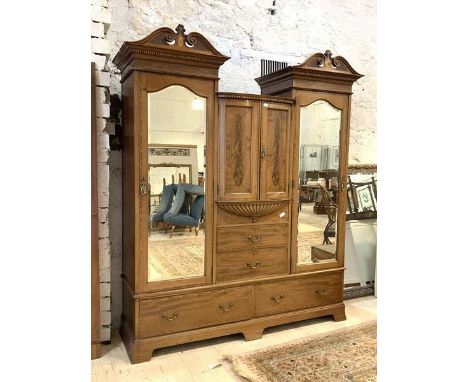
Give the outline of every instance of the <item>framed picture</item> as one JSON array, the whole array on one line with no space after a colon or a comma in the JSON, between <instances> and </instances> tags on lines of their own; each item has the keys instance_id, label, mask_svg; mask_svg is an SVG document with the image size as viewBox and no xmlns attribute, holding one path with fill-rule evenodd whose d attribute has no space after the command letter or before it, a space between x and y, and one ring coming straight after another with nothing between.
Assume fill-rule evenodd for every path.
<instances>
[{"instance_id":1,"label":"framed picture","mask_svg":"<svg viewBox=\"0 0 468 382\"><path fill-rule=\"evenodd\" d=\"M333 146L332 149L332 163L333 168L338 168L339 162L339 146Z\"/></svg>"},{"instance_id":2,"label":"framed picture","mask_svg":"<svg viewBox=\"0 0 468 382\"><path fill-rule=\"evenodd\" d=\"M356 188L356 191L358 199L359 206L358 210L363 212L370 211L376 211L376 208L370 185L369 187L367 184L366 186L363 186Z\"/></svg>"}]
</instances>

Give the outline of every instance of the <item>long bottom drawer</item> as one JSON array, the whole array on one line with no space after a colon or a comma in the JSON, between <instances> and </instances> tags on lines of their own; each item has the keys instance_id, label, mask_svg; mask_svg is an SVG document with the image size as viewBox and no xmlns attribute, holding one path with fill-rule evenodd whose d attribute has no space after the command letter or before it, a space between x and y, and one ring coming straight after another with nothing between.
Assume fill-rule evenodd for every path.
<instances>
[{"instance_id":1,"label":"long bottom drawer","mask_svg":"<svg viewBox=\"0 0 468 382\"><path fill-rule=\"evenodd\" d=\"M297 279L259 284L254 287L255 299L254 315L257 317L325 305L342 302L343 298L343 272L327 274L310 275Z\"/></svg>"},{"instance_id":2,"label":"long bottom drawer","mask_svg":"<svg viewBox=\"0 0 468 382\"><path fill-rule=\"evenodd\" d=\"M140 337L148 337L178 332L248 319L253 316L253 307L252 303L253 291L252 286L241 287L195 293L144 300L140 302Z\"/></svg>"}]
</instances>

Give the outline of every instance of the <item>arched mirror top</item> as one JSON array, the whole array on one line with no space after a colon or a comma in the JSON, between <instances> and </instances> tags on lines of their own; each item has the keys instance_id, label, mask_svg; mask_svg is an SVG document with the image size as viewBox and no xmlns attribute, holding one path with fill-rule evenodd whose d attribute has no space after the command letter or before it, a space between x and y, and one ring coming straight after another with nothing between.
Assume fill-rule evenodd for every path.
<instances>
[{"instance_id":1,"label":"arched mirror top","mask_svg":"<svg viewBox=\"0 0 468 382\"><path fill-rule=\"evenodd\" d=\"M331 100L320 98L321 99L316 99L306 104L301 105L301 110L303 110L306 108L307 108L312 105L318 105L325 104L330 108L340 112L344 109L341 108Z\"/></svg>"},{"instance_id":2,"label":"arched mirror top","mask_svg":"<svg viewBox=\"0 0 468 382\"><path fill-rule=\"evenodd\" d=\"M300 120L301 132L300 139L301 143L326 145L332 147L339 147L339 137L341 122L341 110L335 107L327 101L320 99L322 100L317 100L306 106L301 107ZM327 167L332 167L330 162Z\"/></svg>"},{"instance_id":3,"label":"arched mirror top","mask_svg":"<svg viewBox=\"0 0 468 382\"><path fill-rule=\"evenodd\" d=\"M170 94L175 92L179 95L187 94L203 98L207 98L207 96L193 88L181 83L174 82L168 85L167 84L163 85L159 88L148 89L148 95L158 93L162 95L166 94Z\"/></svg>"}]
</instances>

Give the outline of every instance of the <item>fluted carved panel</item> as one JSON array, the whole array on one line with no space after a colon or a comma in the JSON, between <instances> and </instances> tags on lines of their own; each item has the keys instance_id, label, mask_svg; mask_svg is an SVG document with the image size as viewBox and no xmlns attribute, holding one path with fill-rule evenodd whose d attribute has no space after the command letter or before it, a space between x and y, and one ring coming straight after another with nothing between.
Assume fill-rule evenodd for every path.
<instances>
[{"instance_id":1,"label":"fluted carved panel","mask_svg":"<svg viewBox=\"0 0 468 382\"><path fill-rule=\"evenodd\" d=\"M242 216L252 218L269 215L275 212L288 205L289 200L280 200L276 201L254 201L240 202L242 201L231 202L217 201L218 206L223 210L227 212L238 216Z\"/></svg>"}]
</instances>

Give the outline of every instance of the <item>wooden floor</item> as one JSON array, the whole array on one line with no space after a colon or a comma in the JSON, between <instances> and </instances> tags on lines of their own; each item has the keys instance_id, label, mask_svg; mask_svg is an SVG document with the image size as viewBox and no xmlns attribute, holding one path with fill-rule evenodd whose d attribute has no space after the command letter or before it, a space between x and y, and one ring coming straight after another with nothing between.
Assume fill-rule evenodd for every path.
<instances>
[{"instance_id":1,"label":"wooden floor","mask_svg":"<svg viewBox=\"0 0 468 382\"><path fill-rule=\"evenodd\" d=\"M322 333L376 319L376 311L377 299L372 296L345 301L346 307L347 321L335 322L329 317L313 319L266 329L262 339L246 342L241 334L234 335L161 349L155 352L150 362L133 365L130 362L121 339L117 332L112 339L112 344L102 346L102 358L92 361L92 381L96 382L113 381L162 381L166 382L207 381L220 382L241 381L222 360L224 355L241 353L279 344L317 334ZM211 370L208 365L222 363Z\"/></svg>"}]
</instances>

